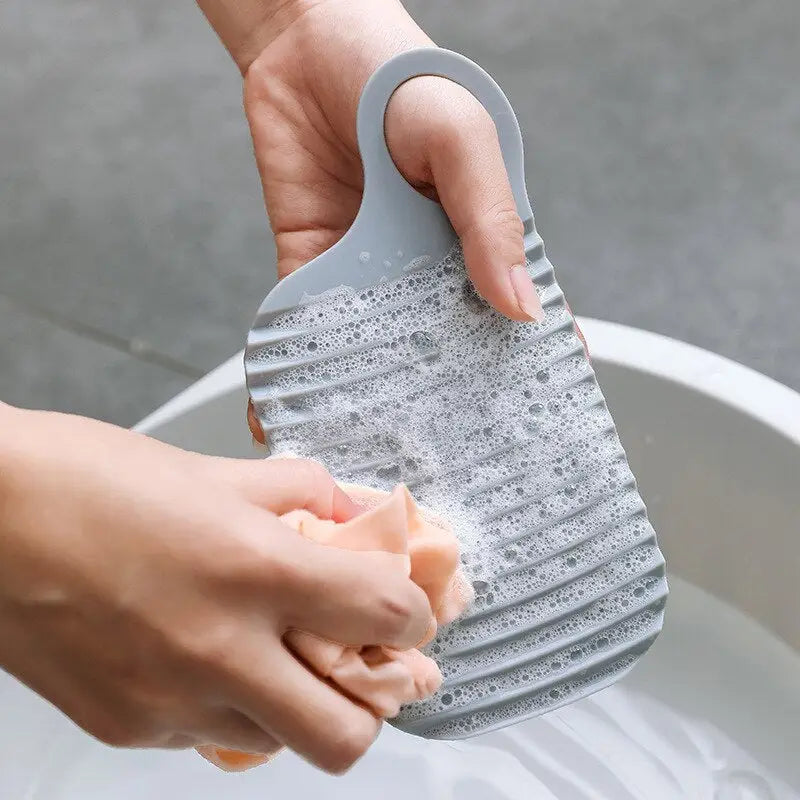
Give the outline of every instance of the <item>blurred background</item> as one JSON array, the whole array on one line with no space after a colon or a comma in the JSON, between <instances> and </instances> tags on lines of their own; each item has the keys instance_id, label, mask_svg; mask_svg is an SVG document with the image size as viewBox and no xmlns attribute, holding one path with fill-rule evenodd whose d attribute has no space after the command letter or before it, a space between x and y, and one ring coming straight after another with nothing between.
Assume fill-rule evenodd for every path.
<instances>
[{"instance_id":1,"label":"blurred background","mask_svg":"<svg viewBox=\"0 0 800 800\"><path fill-rule=\"evenodd\" d=\"M240 77L192 0L117 2L110 0L6 0L0 12L0 397L14 404L79 412L128 426L240 348L256 308L274 281L274 254L241 105ZM491 72L512 100L525 135L528 181L540 229L575 312L654 330L720 352L800 389L800 8L795 0L408 0L409 11L439 44L465 53Z\"/></svg>"}]
</instances>

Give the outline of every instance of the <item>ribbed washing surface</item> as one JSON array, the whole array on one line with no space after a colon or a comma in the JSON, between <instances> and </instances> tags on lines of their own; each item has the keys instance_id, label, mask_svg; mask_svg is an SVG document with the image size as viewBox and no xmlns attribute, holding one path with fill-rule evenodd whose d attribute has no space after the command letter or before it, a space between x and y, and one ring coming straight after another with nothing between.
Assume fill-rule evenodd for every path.
<instances>
[{"instance_id":1,"label":"ribbed washing surface","mask_svg":"<svg viewBox=\"0 0 800 800\"><path fill-rule=\"evenodd\" d=\"M468 281L459 244L438 264L414 262L397 278L359 289L342 286L305 300L289 312L260 315L251 333L246 358L250 392L273 453L290 452L320 460L338 479L386 489L404 481L421 504L450 519L461 542L464 563L476 590L476 602L463 618L441 632L426 650L439 663L446 682L432 699L407 707L392 723L404 730L432 738L463 738L552 710L612 683L635 663L661 630L667 589L664 562L612 420L537 234L528 238L528 266L547 315L542 323L517 323L500 316L477 295Z\"/></svg>"}]
</instances>

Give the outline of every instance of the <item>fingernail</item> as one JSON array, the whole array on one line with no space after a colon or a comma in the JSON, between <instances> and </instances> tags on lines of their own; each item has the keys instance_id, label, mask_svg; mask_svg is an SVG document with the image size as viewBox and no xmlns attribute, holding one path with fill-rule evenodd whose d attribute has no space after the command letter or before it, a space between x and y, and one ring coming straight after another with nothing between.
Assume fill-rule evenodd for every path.
<instances>
[{"instance_id":1,"label":"fingernail","mask_svg":"<svg viewBox=\"0 0 800 800\"><path fill-rule=\"evenodd\" d=\"M516 265L510 269L510 278L518 306L524 315L533 321L540 322L544 320L544 312L533 282L528 274L524 265Z\"/></svg>"}]
</instances>

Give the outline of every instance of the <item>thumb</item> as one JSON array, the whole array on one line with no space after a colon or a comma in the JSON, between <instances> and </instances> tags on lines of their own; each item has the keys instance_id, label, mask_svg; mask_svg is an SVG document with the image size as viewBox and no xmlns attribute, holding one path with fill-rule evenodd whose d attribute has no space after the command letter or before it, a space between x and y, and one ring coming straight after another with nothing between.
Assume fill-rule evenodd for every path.
<instances>
[{"instance_id":1,"label":"thumb","mask_svg":"<svg viewBox=\"0 0 800 800\"><path fill-rule=\"evenodd\" d=\"M432 185L462 244L468 273L477 291L496 309L510 318L521 321L542 320L544 315L535 287L527 273L523 239L523 226L518 214L493 121L481 104L464 88L440 78L421 78L410 82L396 92L405 125L424 129L422 156L426 162L423 169L415 166L400 136L392 137L392 127L387 123L387 135L392 152L402 171L413 181L421 172ZM388 123L392 121L390 104Z\"/></svg>"}]
</instances>

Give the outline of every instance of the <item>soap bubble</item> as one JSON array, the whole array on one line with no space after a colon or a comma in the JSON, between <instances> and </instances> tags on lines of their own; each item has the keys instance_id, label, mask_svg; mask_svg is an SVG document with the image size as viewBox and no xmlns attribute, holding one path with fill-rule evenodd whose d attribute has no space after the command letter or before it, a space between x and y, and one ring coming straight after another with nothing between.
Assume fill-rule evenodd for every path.
<instances>
[{"instance_id":1,"label":"soap bubble","mask_svg":"<svg viewBox=\"0 0 800 800\"><path fill-rule=\"evenodd\" d=\"M387 488L405 481L419 503L450 521L461 543L461 561L476 593L475 604L457 622L440 630L428 649L441 668L447 689L401 711L405 723L431 717L435 735L464 735L524 714L541 713L585 694L597 683L625 671L660 628L666 591L663 560L608 412L547 261L542 257L527 266L545 303L546 319L538 325L510 321L492 310L469 281L458 243L438 265L423 257L408 262L398 278L378 277L370 288L334 287L269 320L261 346L250 343L247 359L256 411L270 432L272 451L314 455L341 480ZM447 710L447 722L434 721Z\"/></svg>"}]
</instances>

